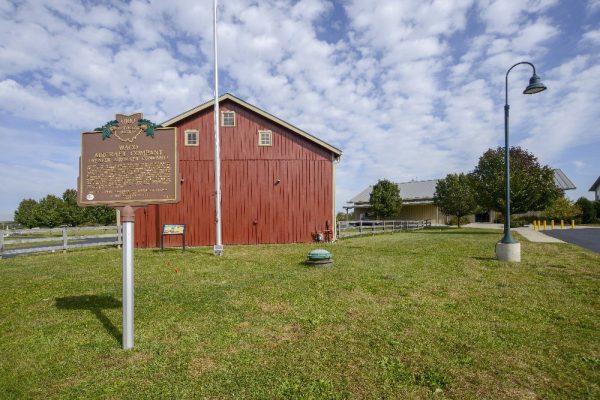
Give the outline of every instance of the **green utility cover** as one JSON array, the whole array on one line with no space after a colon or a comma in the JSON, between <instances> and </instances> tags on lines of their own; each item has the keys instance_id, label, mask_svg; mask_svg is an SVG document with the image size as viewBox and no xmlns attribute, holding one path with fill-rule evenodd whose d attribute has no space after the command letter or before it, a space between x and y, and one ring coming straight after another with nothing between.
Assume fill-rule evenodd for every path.
<instances>
[{"instance_id":1,"label":"green utility cover","mask_svg":"<svg viewBox=\"0 0 600 400\"><path fill-rule=\"evenodd\" d=\"M308 253L308 256L310 260L319 260L330 259L332 258L332 254L328 251L323 249L316 249Z\"/></svg>"}]
</instances>

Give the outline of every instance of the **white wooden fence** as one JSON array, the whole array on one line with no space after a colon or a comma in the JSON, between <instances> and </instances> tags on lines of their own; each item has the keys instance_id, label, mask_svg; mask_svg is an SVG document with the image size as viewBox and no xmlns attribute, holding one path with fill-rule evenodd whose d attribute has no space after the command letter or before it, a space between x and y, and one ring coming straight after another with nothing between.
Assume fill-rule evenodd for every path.
<instances>
[{"instance_id":1,"label":"white wooden fence","mask_svg":"<svg viewBox=\"0 0 600 400\"><path fill-rule=\"evenodd\" d=\"M373 220L337 221L337 234L338 238L344 238L368 234L369 235L388 232L392 232L424 229L422 228L431 227L431 219L425 220L389 220L389 221Z\"/></svg>"},{"instance_id":2,"label":"white wooden fence","mask_svg":"<svg viewBox=\"0 0 600 400\"><path fill-rule=\"evenodd\" d=\"M65 252L69 249L87 247L113 245L122 245L122 233L121 226L101 226L99 227L66 227L56 228L34 229L6 230L0 231L0 258L11 255L28 254L43 252L52 252L61 251ZM85 234L86 231L98 231L106 233L92 234ZM114 240L93 240L96 239L109 239L114 237ZM22 245L20 246L10 246L12 245Z\"/></svg>"}]
</instances>

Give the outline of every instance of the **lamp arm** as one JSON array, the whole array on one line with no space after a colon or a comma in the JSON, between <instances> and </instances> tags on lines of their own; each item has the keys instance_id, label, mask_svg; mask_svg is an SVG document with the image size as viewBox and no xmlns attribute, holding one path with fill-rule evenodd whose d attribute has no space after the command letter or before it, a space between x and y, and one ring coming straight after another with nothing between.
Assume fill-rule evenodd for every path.
<instances>
[{"instance_id":1,"label":"lamp arm","mask_svg":"<svg viewBox=\"0 0 600 400\"><path fill-rule=\"evenodd\" d=\"M508 76L510 71L515 67L522 64L526 64L531 66L533 70L533 74L535 75L536 73L535 66L531 63L526 61L522 61L517 63L510 67L506 73L505 84L505 105L508 105Z\"/></svg>"}]
</instances>

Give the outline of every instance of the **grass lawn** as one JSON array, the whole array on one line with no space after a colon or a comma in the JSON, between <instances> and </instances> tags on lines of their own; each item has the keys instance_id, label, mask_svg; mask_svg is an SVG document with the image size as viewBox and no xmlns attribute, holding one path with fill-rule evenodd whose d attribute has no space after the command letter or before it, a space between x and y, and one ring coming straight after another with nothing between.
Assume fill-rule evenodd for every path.
<instances>
[{"instance_id":1,"label":"grass lawn","mask_svg":"<svg viewBox=\"0 0 600 400\"><path fill-rule=\"evenodd\" d=\"M572 245L522 242L523 262L513 266L494 260L494 245L502 233L482 230L457 229L440 231L431 230L352 238L330 245L226 246L224 256L216 259L209 248L165 251L135 250L135 348L127 352L121 350L121 257L118 249L107 248L0 260L0 398L282 398L299 399L384 398L549 399L600 398L600 255ZM334 253L335 265L329 269L316 269L302 265L309 249L325 247Z\"/></svg>"}]
</instances>

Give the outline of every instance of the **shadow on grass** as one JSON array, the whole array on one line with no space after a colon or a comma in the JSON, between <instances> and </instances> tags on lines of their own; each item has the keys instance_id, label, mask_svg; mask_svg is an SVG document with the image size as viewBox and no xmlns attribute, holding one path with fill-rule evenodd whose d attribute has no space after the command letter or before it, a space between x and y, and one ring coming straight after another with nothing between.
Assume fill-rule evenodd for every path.
<instances>
[{"instance_id":1,"label":"shadow on grass","mask_svg":"<svg viewBox=\"0 0 600 400\"><path fill-rule=\"evenodd\" d=\"M101 310L119 308L122 306L122 302L110 296L82 295L80 296L71 296L54 299L57 309L64 310L90 310L102 324L107 331L112 336L122 345L122 337L121 333L110 320Z\"/></svg>"}]
</instances>

